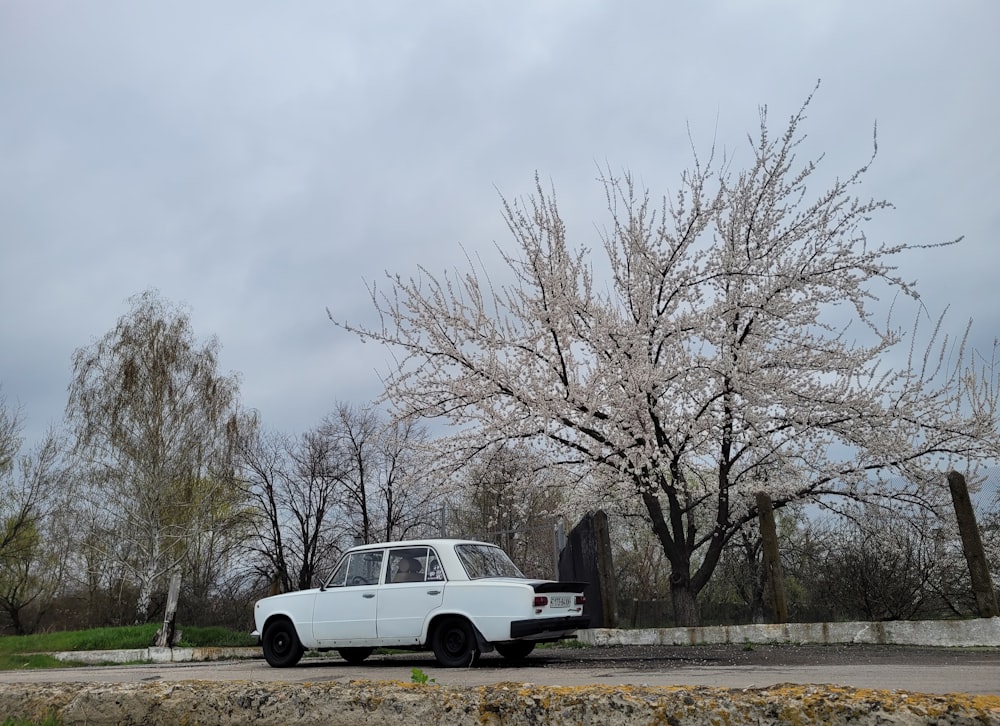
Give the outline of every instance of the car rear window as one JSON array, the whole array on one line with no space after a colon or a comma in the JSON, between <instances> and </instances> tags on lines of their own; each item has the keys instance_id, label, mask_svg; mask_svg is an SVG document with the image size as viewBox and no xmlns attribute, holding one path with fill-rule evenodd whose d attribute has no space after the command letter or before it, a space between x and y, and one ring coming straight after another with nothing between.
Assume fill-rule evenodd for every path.
<instances>
[{"instance_id":1,"label":"car rear window","mask_svg":"<svg viewBox=\"0 0 1000 726\"><path fill-rule=\"evenodd\" d=\"M523 578L524 576L503 550L498 547L484 544L459 544L454 548L470 580L494 577L506 577Z\"/></svg>"}]
</instances>

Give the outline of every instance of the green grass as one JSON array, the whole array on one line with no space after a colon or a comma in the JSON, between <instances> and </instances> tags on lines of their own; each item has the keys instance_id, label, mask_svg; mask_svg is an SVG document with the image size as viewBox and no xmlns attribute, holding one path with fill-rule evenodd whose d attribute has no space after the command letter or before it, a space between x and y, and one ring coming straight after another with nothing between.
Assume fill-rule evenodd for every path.
<instances>
[{"instance_id":1,"label":"green grass","mask_svg":"<svg viewBox=\"0 0 1000 726\"><path fill-rule=\"evenodd\" d=\"M221 627L181 627L182 635L180 646L185 647L253 647L258 645L257 637L250 636L250 632L234 631Z\"/></svg>"},{"instance_id":2,"label":"green grass","mask_svg":"<svg viewBox=\"0 0 1000 726\"><path fill-rule=\"evenodd\" d=\"M62 631L41 633L23 636L0 636L0 654L87 650L125 649L149 647L158 628L156 624L107 628L99 628L77 631Z\"/></svg>"},{"instance_id":3,"label":"green grass","mask_svg":"<svg viewBox=\"0 0 1000 726\"><path fill-rule=\"evenodd\" d=\"M42 653L60 651L113 650L146 648L152 644L159 625L154 623L136 626L100 628L77 631L50 632L24 636L0 636L0 670L63 667L68 665ZM181 626L182 638L179 645L183 647L225 647L256 646L256 640L248 633L232 631L222 627L193 627Z\"/></svg>"},{"instance_id":4,"label":"green grass","mask_svg":"<svg viewBox=\"0 0 1000 726\"><path fill-rule=\"evenodd\" d=\"M0 726L61 726L62 721L53 715L45 717L42 721L38 721L31 719L25 719L14 717L9 717L0 722Z\"/></svg>"},{"instance_id":5,"label":"green grass","mask_svg":"<svg viewBox=\"0 0 1000 726\"><path fill-rule=\"evenodd\" d=\"M430 678L424 671L419 668L413 668L411 672L411 683L425 685L435 683L437 679Z\"/></svg>"},{"instance_id":6,"label":"green grass","mask_svg":"<svg viewBox=\"0 0 1000 726\"><path fill-rule=\"evenodd\" d=\"M35 653L30 654L4 653L0 655L0 670L27 670L66 667L73 664L60 661L49 655Z\"/></svg>"}]
</instances>

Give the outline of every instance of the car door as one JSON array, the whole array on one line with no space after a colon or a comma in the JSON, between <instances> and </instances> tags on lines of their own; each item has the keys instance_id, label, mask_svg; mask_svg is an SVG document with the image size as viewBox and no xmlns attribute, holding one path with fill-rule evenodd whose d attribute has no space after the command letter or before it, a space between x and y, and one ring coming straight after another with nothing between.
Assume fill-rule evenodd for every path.
<instances>
[{"instance_id":1,"label":"car door","mask_svg":"<svg viewBox=\"0 0 1000 726\"><path fill-rule=\"evenodd\" d=\"M424 623L431 612L442 605L446 582L440 569L435 551L428 547L408 547L390 549L384 585L380 588L377 605L377 631L380 642L398 645L419 643ZM418 566L414 572L414 562Z\"/></svg>"},{"instance_id":2,"label":"car door","mask_svg":"<svg viewBox=\"0 0 1000 726\"><path fill-rule=\"evenodd\" d=\"M314 606L313 621L314 637L320 647L332 647L342 645L364 644L375 639L377 635L376 626L378 587L384 550L368 550L349 554L339 565L325 587L317 593Z\"/></svg>"}]
</instances>

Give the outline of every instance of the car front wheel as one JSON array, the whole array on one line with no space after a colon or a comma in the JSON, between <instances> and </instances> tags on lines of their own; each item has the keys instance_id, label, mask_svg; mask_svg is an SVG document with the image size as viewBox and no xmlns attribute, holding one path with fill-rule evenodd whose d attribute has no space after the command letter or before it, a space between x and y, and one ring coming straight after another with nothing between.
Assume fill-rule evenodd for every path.
<instances>
[{"instance_id":1,"label":"car front wheel","mask_svg":"<svg viewBox=\"0 0 1000 726\"><path fill-rule=\"evenodd\" d=\"M298 663L302 656L304 651L293 625L290 621L282 619L272 622L265 628L262 639L263 655L270 666L280 668L293 666Z\"/></svg>"},{"instance_id":2,"label":"car front wheel","mask_svg":"<svg viewBox=\"0 0 1000 726\"><path fill-rule=\"evenodd\" d=\"M531 641L513 641L506 643L496 643L494 647L499 654L505 659L510 660L521 660L528 656L535 648L535 642Z\"/></svg>"},{"instance_id":3,"label":"car front wheel","mask_svg":"<svg viewBox=\"0 0 1000 726\"><path fill-rule=\"evenodd\" d=\"M435 629L432 644L432 648L435 656L440 665L444 667L470 667L477 662L480 654L477 641L471 625L466 619L453 617L445 620Z\"/></svg>"}]
</instances>

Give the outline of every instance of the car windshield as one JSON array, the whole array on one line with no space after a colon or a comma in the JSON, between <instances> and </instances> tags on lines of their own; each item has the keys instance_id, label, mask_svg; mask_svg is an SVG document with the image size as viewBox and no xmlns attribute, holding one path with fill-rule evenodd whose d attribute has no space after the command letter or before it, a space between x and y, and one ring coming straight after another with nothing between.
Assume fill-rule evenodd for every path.
<instances>
[{"instance_id":1,"label":"car windshield","mask_svg":"<svg viewBox=\"0 0 1000 726\"><path fill-rule=\"evenodd\" d=\"M458 544L455 549L469 579L477 579L495 577L505 577L524 578L524 576L503 550L498 547L484 544Z\"/></svg>"}]
</instances>

